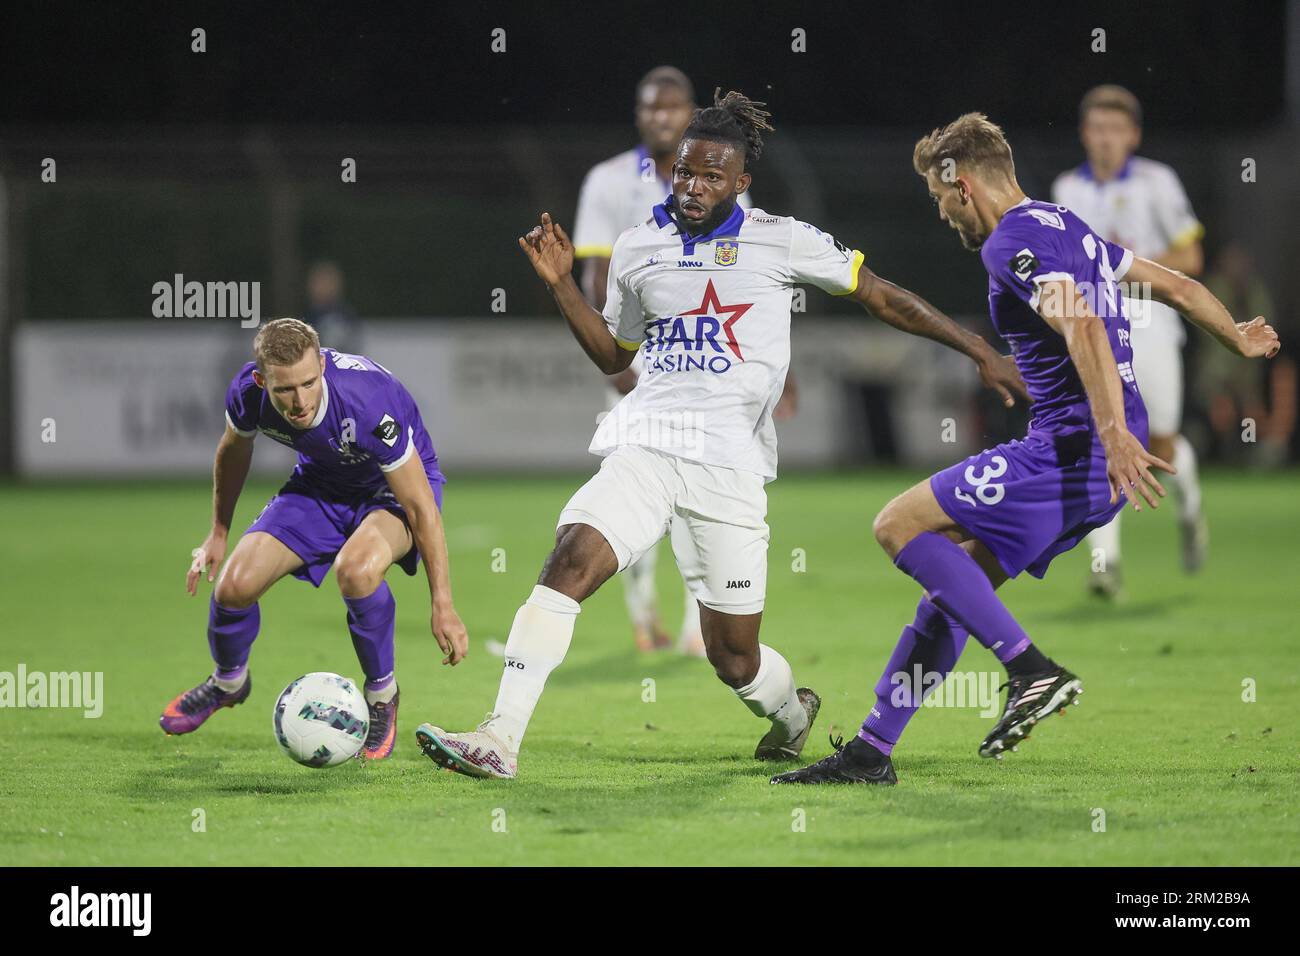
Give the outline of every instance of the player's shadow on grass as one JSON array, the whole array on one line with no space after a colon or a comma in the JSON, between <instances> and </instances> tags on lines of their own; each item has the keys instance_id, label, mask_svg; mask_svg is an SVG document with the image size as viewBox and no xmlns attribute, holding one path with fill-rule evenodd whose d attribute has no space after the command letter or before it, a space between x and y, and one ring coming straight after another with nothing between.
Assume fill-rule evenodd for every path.
<instances>
[{"instance_id":1,"label":"player's shadow on grass","mask_svg":"<svg viewBox=\"0 0 1300 956\"><path fill-rule=\"evenodd\" d=\"M572 685L639 683L647 677L659 679L697 668L705 675L710 674L710 667L704 659L687 657L672 651L642 654L630 648L612 653L598 659L556 669L548 678L548 687Z\"/></svg>"},{"instance_id":2,"label":"player's shadow on grass","mask_svg":"<svg viewBox=\"0 0 1300 956\"><path fill-rule=\"evenodd\" d=\"M364 767L348 765L321 771L298 767L286 760L274 769L266 769L265 758L267 748L229 740L220 754L184 752L157 755L149 767L127 776L115 790L122 797L147 800L170 799L196 799L212 795L284 795L333 793L366 787L369 782Z\"/></svg>"},{"instance_id":3,"label":"player's shadow on grass","mask_svg":"<svg viewBox=\"0 0 1300 956\"><path fill-rule=\"evenodd\" d=\"M1133 603L1103 603L1094 599L1045 613L1037 613L1033 616L1039 620L1057 622L1061 621L1078 623L1097 624L1120 621L1149 619L1165 616L1172 610L1186 606L1188 598L1180 596Z\"/></svg>"}]
</instances>

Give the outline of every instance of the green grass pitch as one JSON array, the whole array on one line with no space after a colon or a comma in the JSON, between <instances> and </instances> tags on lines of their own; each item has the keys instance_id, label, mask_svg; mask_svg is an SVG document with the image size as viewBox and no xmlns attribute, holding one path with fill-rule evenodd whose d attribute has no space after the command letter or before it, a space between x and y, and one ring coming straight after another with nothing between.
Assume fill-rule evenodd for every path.
<instances>
[{"instance_id":1,"label":"green grass pitch","mask_svg":"<svg viewBox=\"0 0 1300 956\"><path fill-rule=\"evenodd\" d=\"M313 771L281 757L271 732L271 705L288 680L314 669L359 676L332 575L319 592L296 580L284 580L263 601L263 630L252 657L253 697L188 737L165 738L156 723L164 703L210 670L205 637L207 587L193 600L182 591L190 551L206 532L210 493L204 484L0 486L1 671L103 671L105 705L99 720L68 709L0 709L0 864L824 864L1300 864L1300 626L1296 622L1300 504L1295 475L1211 474L1204 488L1213 535L1210 562L1195 579L1179 571L1172 508L1125 517L1126 604L1100 607L1082 594L1087 561L1080 550L1058 559L1047 579L1010 582L1001 594L1045 651L1078 671L1087 687L1079 707L1048 721L1021 750L1000 763L977 758L976 746L992 722L973 708L924 708L895 754L898 788L775 788L750 756L762 728L702 661L634 652L617 580L586 604L566 663L552 675L525 743L516 782L477 781L438 771L417 749L412 731L424 719L467 730L492 706L501 664L482 644L505 635L550 546L554 518L581 477L505 480L453 476L445 501L456 598L473 640L470 658L456 669L442 667L428 628L425 580L389 574L398 600L398 671L403 694L397 751L388 763ZM765 637L825 699L806 757L829 753L827 730L852 734L869 707L872 686L919 594L870 538L870 517L917 475L877 473L785 477L769 487L772 534ZM667 623L677 624L681 598L666 547L661 555L660 598ZM236 520L244 528L273 489L265 483L246 489ZM994 658L971 640L959 668L994 673ZM794 549L802 549L807 570L792 571ZM497 548L504 549L505 572L492 570ZM1248 678L1256 700L1242 700Z\"/></svg>"}]
</instances>

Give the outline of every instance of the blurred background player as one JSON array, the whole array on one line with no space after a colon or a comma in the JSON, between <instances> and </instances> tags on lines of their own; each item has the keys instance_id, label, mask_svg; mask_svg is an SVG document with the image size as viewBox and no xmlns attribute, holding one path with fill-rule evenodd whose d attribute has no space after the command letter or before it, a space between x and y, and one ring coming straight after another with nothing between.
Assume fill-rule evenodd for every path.
<instances>
[{"instance_id":1,"label":"blurred background player","mask_svg":"<svg viewBox=\"0 0 1300 956\"><path fill-rule=\"evenodd\" d=\"M634 114L640 145L595 165L584 177L575 217L573 238L575 259L581 260L580 286L586 299L599 312L605 308L609 265L614 243L622 232L645 220L650 210L672 192L670 174L679 141L696 108L693 84L684 72L672 66L659 66L649 71L637 84ZM658 616L655 575L658 551L658 544L623 572L624 594L637 648L644 651L672 647L672 638L662 627ZM686 588L678 648L690 656L705 657L698 605ZM635 386L644 366L640 352L628 369L607 379L607 413ZM774 414L779 421L793 414L795 391L789 378L786 392ZM753 205L746 192L736 200L743 209Z\"/></svg>"},{"instance_id":2,"label":"blurred background player","mask_svg":"<svg viewBox=\"0 0 1300 956\"><path fill-rule=\"evenodd\" d=\"M399 700L394 651L395 602L384 576L394 563L412 576L423 557L431 594L431 630L451 665L464 658L468 637L452 602L446 544L439 512L444 479L417 406L407 390L385 368L365 358L321 347L316 330L295 318L266 322L253 341L255 361L245 364L226 390L226 429L217 449L213 470L213 519L210 534L195 552L185 585L192 596L205 572L209 582L222 569L210 599L208 640L216 671L201 684L177 696L166 706L159 723L169 736L194 732L220 708L242 704L252 691L247 659L260 628L259 599L275 582L290 574L318 588L332 565L347 609L347 623L363 674L370 727L361 755L368 759L388 758L393 751ZM251 464L258 432L298 452L298 462L287 482L258 515L221 569L235 508Z\"/></svg>"},{"instance_id":3,"label":"blurred background player","mask_svg":"<svg viewBox=\"0 0 1300 956\"><path fill-rule=\"evenodd\" d=\"M1195 278L1203 271L1202 226L1194 214L1178 176L1169 166L1134 155L1142 137L1142 112L1137 98L1123 86L1103 85L1087 91L1080 104L1080 136L1087 158L1082 165L1059 176L1053 184L1053 201L1066 206L1104 238L1171 269ZM1126 296L1134 352L1133 369L1149 416L1150 452L1176 468L1168 480L1175 493L1182 541L1182 563L1187 572L1196 572L1205 559L1209 536L1202 511L1195 450L1182 434L1184 328L1179 315L1163 303ZM1122 592L1120 532L1120 515L1088 537L1089 548L1101 552L1102 561L1093 563L1088 588L1100 597L1115 598Z\"/></svg>"},{"instance_id":4,"label":"blurred background player","mask_svg":"<svg viewBox=\"0 0 1300 956\"><path fill-rule=\"evenodd\" d=\"M343 272L336 262L322 259L313 263L308 269L306 281L307 308L302 319L316 329L321 341L331 348L344 353L354 353L362 351L360 319L344 298L345 281Z\"/></svg>"}]
</instances>

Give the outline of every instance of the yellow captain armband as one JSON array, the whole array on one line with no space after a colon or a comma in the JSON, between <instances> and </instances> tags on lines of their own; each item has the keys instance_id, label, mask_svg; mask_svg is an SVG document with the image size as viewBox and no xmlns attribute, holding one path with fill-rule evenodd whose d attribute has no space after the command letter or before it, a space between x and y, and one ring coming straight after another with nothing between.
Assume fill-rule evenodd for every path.
<instances>
[{"instance_id":1,"label":"yellow captain armband","mask_svg":"<svg viewBox=\"0 0 1300 956\"><path fill-rule=\"evenodd\" d=\"M856 291L858 286L859 274L860 269L865 259L864 253L853 249L851 270L852 276L850 285L845 291L836 294L841 296L851 294Z\"/></svg>"},{"instance_id":2,"label":"yellow captain armband","mask_svg":"<svg viewBox=\"0 0 1300 956\"><path fill-rule=\"evenodd\" d=\"M1199 222L1197 222L1180 233L1169 242L1168 248L1173 249L1180 249L1200 240L1204 236L1205 232L1204 226Z\"/></svg>"},{"instance_id":3,"label":"yellow captain armband","mask_svg":"<svg viewBox=\"0 0 1300 956\"><path fill-rule=\"evenodd\" d=\"M632 342L615 337L615 340L619 347L625 350L632 351L637 351L641 346L642 342Z\"/></svg>"},{"instance_id":4,"label":"yellow captain armband","mask_svg":"<svg viewBox=\"0 0 1300 956\"><path fill-rule=\"evenodd\" d=\"M590 245L575 246L574 251L575 258L611 258L613 249L612 246Z\"/></svg>"}]
</instances>

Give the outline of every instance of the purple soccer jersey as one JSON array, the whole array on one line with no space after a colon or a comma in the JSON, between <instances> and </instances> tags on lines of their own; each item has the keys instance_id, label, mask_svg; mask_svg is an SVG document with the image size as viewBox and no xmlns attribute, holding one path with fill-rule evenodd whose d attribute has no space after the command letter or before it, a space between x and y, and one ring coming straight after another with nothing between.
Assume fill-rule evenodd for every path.
<instances>
[{"instance_id":1,"label":"purple soccer jersey","mask_svg":"<svg viewBox=\"0 0 1300 956\"><path fill-rule=\"evenodd\" d=\"M254 362L246 364L232 382L226 396L226 416L231 427L246 438L260 432L299 453L293 476L326 491L352 496L385 488L384 472L393 470L413 455L420 457L431 481L443 481L434 449L413 397L387 369L368 358L324 348L325 368L321 405L309 429L294 428L274 408L267 393L253 381Z\"/></svg>"},{"instance_id":2,"label":"purple soccer jersey","mask_svg":"<svg viewBox=\"0 0 1300 956\"><path fill-rule=\"evenodd\" d=\"M404 514L384 475L418 455L440 508L444 481L434 449L413 397L389 371L370 359L324 348L325 367L321 405L310 428L296 429L275 410L266 393L252 379L253 363L247 363L231 383L225 399L228 425L246 438L260 433L297 451L299 460L287 482L247 530L273 535L303 559L304 565L293 574L319 587L342 545L370 512L381 509ZM416 573L419 552L413 547L398 563L408 575Z\"/></svg>"},{"instance_id":3,"label":"purple soccer jersey","mask_svg":"<svg viewBox=\"0 0 1300 956\"><path fill-rule=\"evenodd\" d=\"M1133 373L1129 325L1117 285L1132 263L1132 253L1101 238L1065 207L1028 199L1008 211L980 250L988 274L990 314L996 330L1007 341L1035 404L1026 439L998 445L932 476L931 487L943 511L990 550L1012 578L1024 570L1042 578L1051 559L1076 545L1089 531L1109 522L1125 503L1111 504L1105 457L1097 436L1088 400L1065 341L1036 311L1043 282L1071 279L1094 313L1104 321L1122 386L1127 427L1145 445L1148 439L1146 414Z\"/></svg>"},{"instance_id":4,"label":"purple soccer jersey","mask_svg":"<svg viewBox=\"0 0 1300 956\"><path fill-rule=\"evenodd\" d=\"M1012 349L1019 370L1034 401L1030 430L1062 434L1094 427L1084 388L1071 361L1064 337L1052 330L1036 311L1042 283L1057 279L1071 279L1094 313L1104 321L1124 390L1125 415L1130 429L1146 429L1146 418L1132 369L1132 353L1129 324L1117 284L1129 270L1133 253L1103 239L1065 207L1029 199L1009 210L981 248L981 258L989 275L989 307L993 326Z\"/></svg>"}]
</instances>

